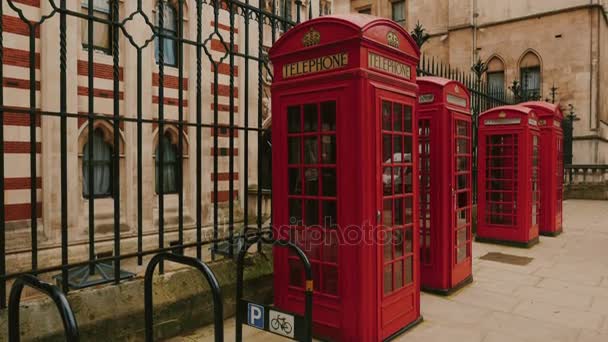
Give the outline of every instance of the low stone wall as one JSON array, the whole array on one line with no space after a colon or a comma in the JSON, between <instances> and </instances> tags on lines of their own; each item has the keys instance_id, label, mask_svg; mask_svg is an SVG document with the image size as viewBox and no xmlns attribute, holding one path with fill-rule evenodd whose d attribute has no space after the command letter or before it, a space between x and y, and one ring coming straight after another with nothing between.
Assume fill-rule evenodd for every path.
<instances>
[{"instance_id":1,"label":"low stone wall","mask_svg":"<svg viewBox=\"0 0 608 342\"><path fill-rule=\"evenodd\" d=\"M111 285L71 292L68 299L75 313L81 335L81 341L144 341L144 287L143 278L138 278L116 286ZM159 340L175 336L213 322L213 303L210 290L203 276L195 269L184 269L154 277L154 319L155 339ZM22 341L64 341L61 319L54 305L49 299L41 298L22 303L20 310ZM245 270L245 296L264 303L272 303L272 261L264 256L256 255L247 259ZM236 264L229 259L210 264L221 286L224 302L224 316L229 317L235 314ZM0 315L0 341L7 341L7 310L1 310Z\"/></svg>"},{"instance_id":2,"label":"low stone wall","mask_svg":"<svg viewBox=\"0 0 608 342\"><path fill-rule=\"evenodd\" d=\"M572 184L564 186L564 199L575 199L598 200L608 200L608 184Z\"/></svg>"}]
</instances>

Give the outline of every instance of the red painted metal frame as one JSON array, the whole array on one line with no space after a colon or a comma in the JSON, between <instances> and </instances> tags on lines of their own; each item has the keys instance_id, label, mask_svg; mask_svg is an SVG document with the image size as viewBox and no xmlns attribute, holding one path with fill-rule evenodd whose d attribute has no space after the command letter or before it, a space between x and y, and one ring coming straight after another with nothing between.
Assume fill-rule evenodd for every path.
<instances>
[{"instance_id":1,"label":"red painted metal frame","mask_svg":"<svg viewBox=\"0 0 608 342\"><path fill-rule=\"evenodd\" d=\"M422 128L420 137L422 156L420 162L422 179L420 196L422 245L421 252L421 279L422 289L443 294L447 294L472 280L472 231L472 120L470 110L470 95L465 86L459 82L435 77L418 77L419 91L418 120ZM463 152L457 144L457 140L466 142ZM464 240L459 246L458 232L464 233ZM464 215L464 225L459 225L458 214ZM458 251L464 251L464 257L458 258ZM464 180L464 187L459 184L458 179ZM459 164L458 159L467 161L463 164Z\"/></svg>"},{"instance_id":2,"label":"red painted metal frame","mask_svg":"<svg viewBox=\"0 0 608 342\"><path fill-rule=\"evenodd\" d=\"M539 197L538 184L534 182L536 168L536 182L538 181L538 153L539 137L538 118L533 109L517 105L497 107L483 113L479 116L479 134L478 159L479 163L478 186L478 224L476 240L484 242L495 242L528 248L538 242ZM534 141L536 141L536 163L534 163Z\"/></svg>"},{"instance_id":3,"label":"red painted metal frame","mask_svg":"<svg viewBox=\"0 0 608 342\"><path fill-rule=\"evenodd\" d=\"M541 204L539 234L547 236L557 236L563 231L562 222L563 178L563 134L561 125L564 117L559 105L553 104L546 102L527 102L520 105L534 109L539 117L539 125L541 134L540 147L540 172L541 176L540 185L540 198Z\"/></svg>"},{"instance_id":4,"label":"red painted metal frame","mask_svg":"<svg viewBox=\"0 0 608 342\"><path fill-rule=\"evenodd\" d=\"M341 341L379 341L389 338L420 321L419 262L417 253L410 253L412 264L412 282L385 295L383 291L383 248L388 245L382 234L386 229L382 225L383 182L382 155L382 99L412 107L412 133L398 134L411 136L412 146L417 146L417 123L415 115L417 88L415 77L419 54L416 44L402 27L389 20L363 15L329 16L311 20L296 26L279 39L270 51L275 76L272 88L273 186L273 229L278 237L305 237L295 242L304 249L316 269L314 285L313 308L314 334L325 339ZM304 172L302 188L290 187L288 169L318 168L318 175L326 165L311 165L301 157L297 163L288 160L288 137L325 134L308 132L300 133L288 132L287 111L290 107L335 100L336 106L335 138L337 179L335 200L337 205L337 222L329 227L322 222L318 227L307 225L305 220L290 220L297 211L290 213L290 205L305 214L310 213L298 207L297 199L326 201L320 190L318 197L294 193L304 190L306 184L313 181L315 172ZM275 305L284 310L302 313L304 306L304 286L300 270L289 264L290 256L285 250L274 249L274 271ZM348 52L348 65L334 69L284 78L283 65ZM368 67L368 51L404 64L410 69L411 79ZM411 250L418 250L418 218L417 201L411 200L411 225L393 229L411 229ZM303 46L304 35L317 32L319 39L310 46ZM417 170L417 149L412 147L410 170ZM338 244L312 238L317 233L317 237L338 236ZM326 275L323 270L328 263L336 266L336 273ZM411 197L418 192L417 177L412 176ZM328 289L327 281L337 280L337 287ZM405 255L390 260L398 264ZM326 253L332 254L332 263L326 260ZM393 46L388 45L389 32ZM303 154L306 146L298 148ZM393 285L397 282L391 272ZM319 155L324 153L319 146Z\"/></svg>"}]
</instances>

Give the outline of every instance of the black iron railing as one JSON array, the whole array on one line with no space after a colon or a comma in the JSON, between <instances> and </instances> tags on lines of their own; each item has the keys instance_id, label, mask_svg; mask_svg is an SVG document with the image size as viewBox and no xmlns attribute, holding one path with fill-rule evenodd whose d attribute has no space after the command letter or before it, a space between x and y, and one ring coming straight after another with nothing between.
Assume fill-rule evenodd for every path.
<instances>
[{"instance_id":1,"label":"black iron railing","mask_svg":"<svg viewBox=\"0 0 608 342\"><path fill-rule=\"evenodd\" d=\"M0 65L10 65L16 82L8 80L7 68L0 68L0 188L0 198L0 307L6 307L6 284L24 274L34 274L44 279L59 275L62 290L67 294L72 273L87 268L92 276L100 264L109 265L104 280L117 284L124 278L125 269L134 271L131 261L143 266L144 259L156 254L177 249L202 261L204 246L211 246L213 258L221 241L232 242L246 226L253 226L259 231L270 224L268 214L262 212L262 203L271 179L269 127L265 124L271 115L267 107L272 70L266 53L275 41L298 21L312 17L311 1L295 1L289 16L286 2L264 1L259 6L240 0L167 1L172 7L154 6L152 1L108 1L107 18L96 15L92 0L83 0L88 6L75 6L66 0L40 0L25 11L21 0L2 0L8 6L0 6ZM462 80L472 92L475 118L483 110L509 102L503 95L507 91L493 92L483 83L423 57L418 74L442 76ZM30 193L25 217L16 220L8 201L15 186L4 172L16 145L27 165L11 164L11 168L26 169L26 183L19 189ZM72 42L83 35L91 43L99 36L96 27L108 27L108 43L105 49L86 48ZM102 163L84 162L85 146L87 158L97 161L94 135L97 128L102 129L101 140L112 151ZM17 143L8 141L6 132L16 125L25 126L29 135ZM175 178L158 177L156 186L149 185L156 164L161 175L167 165L175 165ZM105 172L110 189L96 196L98 175ZM155 133L159 145L166 131L173 149L156 148L151 140ZM41 240L45 250L57 249L58 259L42 257ZM112 228L101 236L97 229L100 218L97 214L104 215L104 225ZM163 194L164 184L175 180L176 194ZM85 178L90 196L84 199L82 189L73 191ZM168 210L174 210L176 217L173 227L168 223ZM247 201L250 185L255 189L256 201ZM10 240L24 230L30 239ZM101 243L110 244L112 251L108 256ZM50 75L42 86L39 79L42 73ZM79 157L83 159L82 168L73 169ZM144 216L156 206L153 220ZM46 39L46 49L40 49L41 39ZM45 174L42 178L41 161L45 162ZM133 244L123 243L126 238L136 240ZM102 212L102 205L109 205L109 211ZM152 154L155 161L146 164ZM77 208L74 199L83 202ZM175 241L165 241L175 234ZM231 257L235 250L227 248ZM79 33L84 22L87 28Z\"/></svg>"},{"instance_id":2,"label":"black iron railing","mask_svg":"<svg viewBox=\"0 0 608 342\"><path fill-rule=\"evenodd\" d=\"M30 265L8 263L7 240L9 236L5 197L0 195L0 306L6 306L6 282L27 272L48 277L59 270L62 290L68 292L70 275L74 267L87 267L92 274L100 262L114 266L108 281L120 282L125 260L135 258L140 266L144 257L178 248L203 259L203 246L210 245L214 251L220 241L230 241L249 221L260 230L266 219L262 214L262 186L257 186L257 217L251 220L246 196L250 183L264 184L271 170L260 162L270 150L263 147L268 129L264 127L265 78L273 78L266 51L283 32L297 23L285 17L276 0L253 6L249 1L225 0L179 1L171 2L176 19L174 35L163 29L173 24L165 22L167 6L151 6L149 1L136 0L128 4L113 0L109 1L108 18L96 16L92 0L85 0L87 6L72 8L66 0L40 0L40 13L46 13L38 18L27 17L36 9L25 12L20 0L6 0L7 6L0 6L0 64L13 63L12 52L15 48L6 37L16 19L29 49L24 52L28 58L17 63L23 72L23 80L29 83L21 106L8 105L6 81L0 89L0 192L6 192L4 169L7 157L5 135L7 115L15 115L29 122L29 183L27 189L30 193L29 246L18 246L29 249ZM112 256L98 256L100 238L96 230L96 213L101 199L95 196L95 163L85 163L83 168L92 196L88 196L84 213L88 218L87 258L74 257L72 247L83 242L73 242L74 223L70 218L75 209L69 206L74 195L79 198L83 194L70 192L74 178L69 168L76 123L83 124L88 157L94 155L94 130L101 122L108 125L110 133L106 141L112 148L110 197L103 200L112 202ZM167 195L156 196L158 216L156 231L157 248L145 247L146 227L143 212L153 204L146 201L145 162L148 150L145 131L157 130L160 137L169 125L176 128L176 161L171 160L162 147L157 149L156 162L161 170L170 162L176 164L177 238L169 248L165 240L168 233L166 219ZM58 201L54 206L60 213L55 229L61 233L53 248L61 249L60 259L53 263L40 263L40 221L49 226L56 224L40 217L40 153L38 145L51 143L40 139L40 126L58 119L57 136L58 178L46 181L58 183ZM56 109L43 108L38 98L40 65L39 49L41 29L54 33L58 39L57 49L48 50L58 62L56 66L43 66L58 75ZM78 85L80 94L71 92L68 83L77 81L71 73L78 57L68 52L72 39L77 39L81 21L87 23L82 34L92 43L98 34L95 27L107 26L110 33L108 48L102 51L84 46L80 59L86 82ZM145 94L150 85L146 81L147 50L154 49L157 43L157 67L153 105L147 104ZM126 249L121 242L128 198L137 202L132 205L135 219L132 234L137 241L135 249ZM194 238L185 238L185 203L192 200L193 224ZM189 150L193 165L188 184L184 183L186 134L194 146ZM128 76L136 89L131 100L132 109L122 104L125 83ZM167 39L174 42L175 66L165 64ZM244 217L237 217L235 207L239 178ZM241 137L242 157L241 177L237 178L237 136ZM220 176L227 172L227 199L221 203ZM103 96L96 95L100 77L108 79L111 84ZM110 75L101 76L97 69L101 59L109 65ZM302 1L295 1L295 18L304 18ZM110 113L102 114L100 96L111 104ZM167 101L177 102L176 114L167 112ZM73 103L79 95L85 106L74 111ZM144 39L130 24L138 20L137 31L151 31ZM123 163L133 165L135 172L128 178ZM124 66L130 49L136 57L130 60L131 69ZM204 217L204 202L211 202L209 217ZM128 140L134 144L128 147L120 134L131 134ZM167 84L175 80L177 84L168 96ZM58 28L48 24L51 17L59 20ZM157 189L163 189L164 176L157 179ZM248 171L257 169L257 179L252 180ZM186 197L185 188L193 188L191 199ZM237 99L244 98L245 105L238 109ZM194 30L186 29L187 22L195 22ZM124 195L124 187L132 187L127 199ZM220 158L227 160L227 171L221 165ZM194 57L186 67L185 60L189 54ZM186 109L185 100L190 100L192 110ZM210 225L213 236L204 235ZM4 80L4 68L0 68L0 79ZM209 179L210 172L212 186L203 186ZM78 20L78 25L68 25L68 21ZM246 85L237 92L238 84ZM204 193L204 188L211 188L210 193ZM44 161L52 156L41 155ZM124 156L126 150L136 151ZM227 98L226 106L219 103Z\"/></svg>"}]
</instances>

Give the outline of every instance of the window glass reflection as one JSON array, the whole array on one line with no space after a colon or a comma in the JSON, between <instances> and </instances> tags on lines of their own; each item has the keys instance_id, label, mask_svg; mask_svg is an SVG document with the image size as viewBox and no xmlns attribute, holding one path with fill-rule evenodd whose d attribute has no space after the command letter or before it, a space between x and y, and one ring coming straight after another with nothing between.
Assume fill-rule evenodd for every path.
<instances>
[{"instance_id":1,"label":"window glass reflection","mask_svg":"<svg viewBox=\"0 0 608 342\"><path fill-rule=\"evenodd\" d=\"M317 131L318 124L318 120L317 105L315 104L306 104L308 105L304 105L304 131L307 132L312 132Z\"/></svg>"},{"instance_id":2,"label":"window glass reflection","mask_svg":"<svg viewBox=\"0 0 608 342\"><path fill-rule=\"evenodd\" d=\"M412 283L413 281L413 258L412 256L405 258L405 283L408 284Z\"/></svg>"},{"instance_id":3,"label":"window glass reflection","mask_svg":"<svg viewBox=\"0 0 608 342\"><path fill-rule=\"evenodd\" d=\"M301 146L300 143L301 139L298 137L291 137L289 138L288 139L288 163L291 164L297 164L301 163L301 157L300 159L301 153L301 149L300 151Z\"/></svg>"},{"instance_id":4,"label":"window glass reflection","mask_svg":"<svg viewBox=\"0 0 608 342\"><path fill-rule=\"evenodd\" d=\"M305 184L305 194L308 195L318 195L318 169L314 168L306 168L305 170L304 168Z\"/></svg>"},{"instance_id":5,"label":"window glass reflection","mask_svg":"<svg viewBox=\"0 0 608 342\"><path fill-rule=\"evenodd\" d=\"M289 213L290 217L289 221L290 225L301 225L302 223L302 208L301 203L303 202L299 199L289 199L288 203L289 209Z\"/></svg>"},{"instance_id":6,"label":"window glass reflection","mask_svg":"<svg viewBox=\"0 0 608 342\"><path fill-rule=\"evenodd\" d=\"M384 130L390 131L391 129L392 124L391 113L391 103L387 101L383 101L382 104L382 125Z\"/></svg>"},{"instance_id":7,"label":"window glass reflection","mask_svg":"<svg viewBox=\"0 0 608 342\"><path fill-rule=\"evenodd\" d=\"M412 108L408 106L405 106L403 107L404 111L404 132L411 133L412 131Z\"/></svg>"},{"instance_id":8,"label":"window glass reflection","mask_svg":"<svg viewBox=\"0 0 608 342\"><path fill-rule=\"evenodd\" d=\"M304 140L304 163L307 164L316 164L318 159L318 148L317 137L306 137Z\"/></svg>"},{"instance_id":9,"label":"window glass reflection","mask_svg":"<svg viewBox=\"0 0 608 342\"><path fill-rule=\"evenodd\" d=\"M393 106L393 131L401 132L403 128L403 109L401 104L395 103Z\"/></svg>"},{"instance_id":10,"label":"window glass reflection","mask_svg":"<svg viewBox=\"0 0 608 342\"><path fill-rule=\"evenodd\" d=\"M319 210L318 205L319 207L318 201L314 200L305 200L305 219L304 223L308 226L317 225L319 224Z\"/></svg>"},{"instance_id":11,"label":"window glass reflection","mask_svg":"<svg viewBox=\"0 0 608 342\"><path fill-rule=\"evenodd\" d=\"M290 106L292 107L288 107L287 113L288 127L288 132L291 133L295 133L300 132L301 128L301 123L300 110L299 106Z\"/></svg>"},{"instance_id":12,"label":"window glass reflection","mask_svg":"<svg viewBox=\"0 0 608 342\"><path fill-rule=\"evenodd\" d=\"M399 289L403 287L403 260L398 260L394 265L394 273L395 271L394 277L395 285L395 289Z\"/></svg>"},{"instance_id":13,"label":"window glass reflection","mask_svg":"<svg viewBox=\"0 0 608 342\"><path fill-rule=\"evenodd\" d=\"M337 211L336 202L334 201L323 201L323 209L322 207L323 213L322 212L323 218L323 225L326 227L331 228L335 228L337 225Z\"/></svg>"},{"instance_id":14,"label":"window glass reflection","mask_svg":"<svg viewBox=\"0 0 608 342\"><path fill-rule=\"evenodd\" d=\"M289 194L294 195L302 194L301 193L301 169L297 168L290 168L288 172L289 172Z\"/></svg>"},{"instance_id":15,"label":"window glass reflection","mask_svg":"<svg viewBox=\"0 0 608 342\"><path fill-rule=\"evenodd\" d=\"M322 146L322 159L323 163L330 164L336 164L336 139L334 135L330 136L321 136Z\"/></svg>"},{"instance_id":16,"label":"window glass reflection","mask_svg":"<svg viewBox=\"0 0 608 342\"><path fill-rule=\"evenodd\" d=\"M322 120L321 129L323 131L336 131L336 103L332 101L329 102L325 102L321 104L321 122Z\"/></svg>"},{"instance_id":17,"label":"window glass reflection","mask_svg":"<svg viewBox=\"0 0 608 342\"><path fill-rule=\"evenodd\" d=\"M323 196L327 196L334 197L337 195L336 172L336 168L322 168L322 186Z\"/></svg>"}]
</instances>

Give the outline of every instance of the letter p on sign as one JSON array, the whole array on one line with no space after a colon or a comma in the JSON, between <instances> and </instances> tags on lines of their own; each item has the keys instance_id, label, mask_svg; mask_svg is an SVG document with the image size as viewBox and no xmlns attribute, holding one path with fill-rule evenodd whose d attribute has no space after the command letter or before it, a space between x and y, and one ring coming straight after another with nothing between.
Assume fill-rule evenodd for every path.
<instances>
[{"instance_id":1,"label":"letter p on sign","mask_svg":"<svg viewBox=\"0 0 608 342\"><path fill-rule=\"evenodd\" d=\"M264 307L256 304L248 303L248 325L264 330Z\"/></svg>"}]
</instances>

